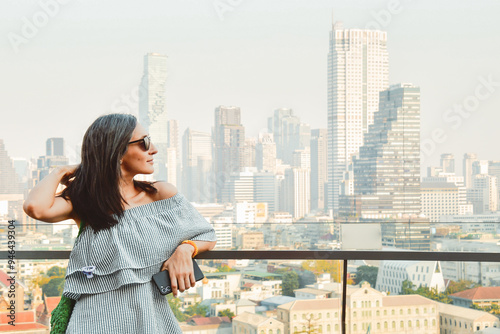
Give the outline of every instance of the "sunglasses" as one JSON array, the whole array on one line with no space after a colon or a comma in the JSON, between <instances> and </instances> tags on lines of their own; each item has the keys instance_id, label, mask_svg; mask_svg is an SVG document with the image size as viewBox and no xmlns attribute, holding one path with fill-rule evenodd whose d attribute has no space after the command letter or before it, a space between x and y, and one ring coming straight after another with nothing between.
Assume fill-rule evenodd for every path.
<instances>
[{"instance_id":1,"label":"sunglasses","mask_svg":"<svg viewBox=\"0 0 500 334\"><path fill-rule=\"evenodd\" d=\"M129 142L128 144L139 143L140 143L144 146L142 146L143 150L148 151L149 151L151 144L151 140L150 136L147 136L141 139Z\"/></svg>"}]
</instances>

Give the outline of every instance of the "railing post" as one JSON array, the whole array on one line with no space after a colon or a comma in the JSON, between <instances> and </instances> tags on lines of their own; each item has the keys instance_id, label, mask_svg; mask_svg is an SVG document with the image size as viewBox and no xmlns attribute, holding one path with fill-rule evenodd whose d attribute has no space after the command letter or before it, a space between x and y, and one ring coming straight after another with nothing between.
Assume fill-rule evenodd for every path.
<instances>
[{"instance_id":1,"label":"railing post","mask_svg":"<svg viewBox=\"0 0 500 334\"><path fill-rule=\"evenodd\" d=\"M343 263L343 271L342 292L342 325L341 323L342 329L342 334L346 334L346 310L347 290L347 270L348 260L344 258Z\"/></svg>"}]
</instances>

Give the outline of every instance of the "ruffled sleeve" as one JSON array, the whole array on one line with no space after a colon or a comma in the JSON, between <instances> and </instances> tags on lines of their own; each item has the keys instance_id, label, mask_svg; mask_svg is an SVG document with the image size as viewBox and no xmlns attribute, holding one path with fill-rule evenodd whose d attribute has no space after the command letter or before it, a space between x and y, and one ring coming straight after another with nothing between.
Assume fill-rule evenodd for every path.
<instances>
[{"instance_id":1,"label":"ruffled sleeve","mask_svg":"<svg viewBox=\"0 0 500 334\"><path fill-rule=\"evenodd\" d=\"M215 231L208 221L196 210L182 194L178 193L173 197L132 208L124 211L123 216L119 218L119 223L111 228L96 233L90 228L86 228L76 240L68 265L63 293L66 297L78 300L82 294L95 294L117 289L126 284L149 282L154 274L160 271L161 266L172 254L180 243L185 240L216 241ZM82 268L94 265L95 269L91 278L87 278Z\"/></svg>"}]
</instances>

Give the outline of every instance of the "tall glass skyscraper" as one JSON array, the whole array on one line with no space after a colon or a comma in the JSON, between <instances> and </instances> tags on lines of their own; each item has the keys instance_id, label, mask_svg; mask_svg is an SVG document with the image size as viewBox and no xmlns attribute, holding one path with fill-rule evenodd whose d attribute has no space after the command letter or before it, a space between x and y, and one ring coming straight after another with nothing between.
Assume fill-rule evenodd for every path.
<instances>
[{"instance_id":1,"label":"tall glass skyscraper","mask_svg":"<svg viewBox=\"0 0 500 334\"><path fill-rule=\"evenodd\" d=\"M358 218L376 219L391 218L395 219L406 216L417 218L421 212L420 173L420 89L410 84L400 84L392 86L387 90L380 93L380 110L375 115L375 121L364 139L364 144L360 149L358 158L353 159L354 175L354 196L341 196L341 211L343 216L351 216L355 213ZM345 199L351 197L349 205Z\"/></svg>"},{"instance_id":2,"label":"tall glass skyscraper","mask_svg":"<svg viewBox=\"0 0 500 334\"><path fill-rule=\"evenodd\" d=\"M240 153L245 141L245 129L241 123L241 112L239 107L229 106L220 106L215 109L215 122L213 131L214 147L214 162L215 172L216 194L217 201L221 202L223 199L223 192L226 182L228 182L232 173L238 173L240 170Z\"/></svg>"},{"instance_id":3,"label":"tall glass skyscraper","mask_svg":"<svg viewBox=\"0 0 500 334\"><path fill-rule=\"evenodd\" d=\"M379 93L388 88L388 70L387 33L383 31L360 29L343 29L342 24L337 21L332 28L330 35L328 59L328 198L327 206L335 215L339 211L339 194L344 172L346 172L349 164L363 143L363 137L374 120L374 113L378 110Z\"/></svg>"},{"instance_id":4,"label":"tall glass skyscraper","mask_svg":"<svg viewBox=\"0 0 500 334\"><path fill-rule=\"evenodd\" d=\"M144 71L139 92L139 121L149 133L154 143L158 150L158 154L155 157L155 171L154 178L158 180L168 180L166 164L167 160L168 136L168 132L165 90L165 86L167 75L167 56L156 53L149 53L144 56Z\"/></svg>"}]
</instances>

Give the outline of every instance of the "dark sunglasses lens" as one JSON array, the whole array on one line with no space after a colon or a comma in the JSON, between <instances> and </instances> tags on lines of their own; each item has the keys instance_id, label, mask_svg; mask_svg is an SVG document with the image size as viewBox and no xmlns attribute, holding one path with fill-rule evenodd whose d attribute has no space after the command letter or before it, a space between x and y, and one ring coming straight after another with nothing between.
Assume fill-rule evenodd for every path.
<instances>
[{"instance_id":1,"label":"dark sunglasses lens","mask_svg":"<svg viewBox=\"0 0 500 334\"><path fill-rule=\"evenodd\" d=\"M148 137L144 137L143 141L144 147L145 150L148 151L150 147L150 138Z\"/></svg>"}]
</instances>

